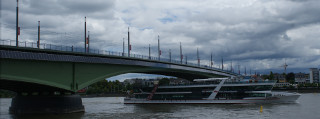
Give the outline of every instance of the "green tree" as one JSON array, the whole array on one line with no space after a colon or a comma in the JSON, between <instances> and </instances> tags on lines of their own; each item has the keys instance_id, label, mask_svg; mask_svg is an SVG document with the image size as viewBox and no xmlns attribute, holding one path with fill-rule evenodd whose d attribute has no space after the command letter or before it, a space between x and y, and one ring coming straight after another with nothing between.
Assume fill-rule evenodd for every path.
<instances>
[{"instance_id":1,"label":"green tree","mask_svg":"<svg viewBox=\"0 0 320 119\"><path fill-rule=\"evenodd\" d=\"M262 78L265 79L269 79L269 75L262 75Z\"/></svg>"},{"instance_id":2,"label":"green tree","mask_svg":"<svg viewBox=\"0 0 320 119\"><path fill-rule=\"evenodd\" d=\"M127 90L124 90L125 86L122 86L121 82L117 80L115 81L111 81L103 80L101 81L100 81L89 86L87 92L87 94L93 94L110 93L110 92L117 93L121 93Z\"/></svg>"},{"instance_id":3,"label":"green tree","mask_svg":"<svg viewBox=\"0 0 320 119\"><path fill-rule=\"evenodd\" d=\"M171 81L167 78L163 78L159 80L159 85L168 85L170 82Z\"/></svg>"},{"instance_id":4,"label":"green tree","mask_svg":"<svg viewBox=\"0 0 320 119\"><path fill-rule=\"evenodd\" d=\"M133 88L134 87L130 84L128 84L125 86L126 90L132 90Z\"/></svg>"},{"instance_id":5,"label":"green tree","mask_svg":"<svg viewBox=\"0 0 320 119\"><path fill-rule=\"evenodd\" d=\"M0 89L0 98L4 98L13 97L17 94L16 93L11 91L5 90Z\"/></svg>"},{"instance_id":6,"label":"green tree","mask_svg":"<svg viewBox=\"0 0 320 119\"><path fill-rule=\"evenodd\" d=\"M274 75L272 71L270 71L269 79L272 80L274 80Z\"/></svg>"},{"instance_id":7,"label":"green tree","mask_svg":"<svg viewBox=\"0 0 320 119\"><path fill-rule=\"evenodd\" d=\"M294 73L292 72L290 72L290 73L286 75L286 78L287 82L292 83L294 83L295 77Z\"/></svg>"}]
</instances>

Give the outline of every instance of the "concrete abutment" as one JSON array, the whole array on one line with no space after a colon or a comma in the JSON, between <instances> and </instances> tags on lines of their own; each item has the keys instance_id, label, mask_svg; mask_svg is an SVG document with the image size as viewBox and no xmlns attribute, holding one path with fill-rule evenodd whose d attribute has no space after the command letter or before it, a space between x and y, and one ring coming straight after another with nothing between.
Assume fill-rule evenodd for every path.
<instances>
[{"instance_id":1,"label":"concrete abutment","mask_svg":"<svg viewBox=\"0 0 320 119\"><path fill-rule=\"evenodd\" d=\"M82 112L86 111L82 103L82 100L80 96L76 94L72 94L70 95L46 95L28 96L18 95L13 98L12 99L11 107L9 109L9 113L14 114L25 114L46 113L67 113Z\"/></svg>"}]
</instances>

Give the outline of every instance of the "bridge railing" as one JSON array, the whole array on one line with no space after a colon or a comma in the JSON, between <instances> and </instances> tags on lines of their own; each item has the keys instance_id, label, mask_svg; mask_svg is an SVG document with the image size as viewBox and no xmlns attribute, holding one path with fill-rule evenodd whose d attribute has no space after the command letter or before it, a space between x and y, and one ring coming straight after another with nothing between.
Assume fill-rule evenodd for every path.
<instances>
[{"instance_id":1,"label":"bridge railing","mask_svg":"<svg viewBox=\"0 0 320 119\"><path fill-rule=\"evenodd\" d=\"M211 70L213 69L222 72L237 75L237 74L227 70L223 70L218 68L207 66L209 65L199 65L195 63L187 62L183 61L182 63L180 60L164 58L160 58L152 56L148 56L137 54L132 54L131 52L129 57L128 54L129 53L126 53L110 51L95 49L86 49L78 47L61 45L48 44L44 43L40 43L38 48L37 43L24 41L25 42L18 42L19 47L23 47L32 48L42 49L60 51L74 52L85 53L94 54L105 55L114 56L127 57L143 59L147 60L158 61L176 64L181 64L190 66L199 67ZM5 40L1 39L0 41L0 45L11 46L16 46L16 41L14 40Z\"/></svg>"}]
</instances>

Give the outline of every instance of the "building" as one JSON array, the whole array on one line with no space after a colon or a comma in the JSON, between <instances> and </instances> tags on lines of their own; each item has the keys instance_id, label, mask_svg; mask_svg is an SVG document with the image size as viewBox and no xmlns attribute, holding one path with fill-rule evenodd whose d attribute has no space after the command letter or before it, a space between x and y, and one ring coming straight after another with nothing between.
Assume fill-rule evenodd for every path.
<instances>
[{"instance_id":1,"label":"building","mask_svg":"<svg viewBox=\"0 0 320 119\"><path fill-rule=\"evenodd\" d=\"M278 80L280 84L281 83L285 83L286 82L286 78L284 74L275 73L274 75L274 79Z\"/></svg>"},{"instance_id":2,"label":"building","mask_svg":"<svg viewBox=\"0 0 320 119\"><path fill-rule=\"evenodd\" d=\"M310 83L310 81L309 74L305 74L306 82L306 83Z\"/></svg>"},{"instance_id":3,"label":"building","mask_svg":"<svg viewBox=\"0 0 320 119\"><path fill-rule=\"evenodd\" d=\"M309 71L310 71L309 75L310 83L319 83L320 82L319 71L317 68L310 68Z\"/></svg>"},{"instance_id":4,"label":"building","mask_svg":"<svg viewBox=\"0 0 320 119\"><path fill-rule=\"evenodd\" d=\"M309 78L308 75L307 75L304 73L300 73L302 72L298 73L295 73L295 83L299 84L303 84L307 82L308 78Z\"/></svg>"},{"instance_id":5,"label":"building","mask_svg":"<svg viewBox=\"0 0 320 119\"><path fill-rule=\"evenodd\" d=\"M191 82L185 79L177 78L170 78L169 81L170 81L169 84L171 85L175 85L188 84Z\"/></svg>"},{"instance_id":6,"label":"building","mask_svg":"<svg viewBox=\"0 0 320 119\"><path fill-rule=\"evenodd\" d=\"M125 81L124 79L124 84L127 85L127 84L134 85L145 86L154 85L154 83L159 81L159 79L126 79Z\"/></svg>"}]
</instances>

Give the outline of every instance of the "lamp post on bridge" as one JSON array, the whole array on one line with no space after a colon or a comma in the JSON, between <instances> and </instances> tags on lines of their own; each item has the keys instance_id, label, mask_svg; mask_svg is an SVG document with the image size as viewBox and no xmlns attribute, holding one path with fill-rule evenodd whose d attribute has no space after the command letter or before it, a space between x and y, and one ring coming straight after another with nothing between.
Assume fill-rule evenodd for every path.
<instances>
[{"instance_id":1,"label":"lamp post on bridge","mask_svg":"<svg viewBox=\"0 0 320 119\"><path fill-rule=\"evenodd\" d=\"M149 45L149 57L148 57L150 61L151 57L151 52L150 43Z\"/></svg>"},{"instance_id":2,"label":"lamp post on bridge","mask_svg":"<svg viewBox=\"0 0 320 119\"><path fill-rule=\"evenodd\" d=\"M187 64L188 58L186 54L185 58L186 56L186 60L185 64Z\"/></svg>"},{"instance_id":3,"label":"lamp post on bridge","mask_svg":"<svg viewBox=\"0 0 320 119\"><path fill-rule=\"evenodd\" d=\"M169 60L171 63L171 49L169 49Z\"/></svg>"},{"instance_id":4,"label":"lamp post on bridge","mask_svg":"<svg viewBox=\"0 0 320 119\"><path fill-rule=\"evenodd\" d=\"M87 44L87 52L89 53L90 48L89 50L90 39L89 36L90 31L88 31Z\"/></svg>"},{"instance_id":5,"label":"lamp post on bridge","mask_svg":"<svg viewBox=\"0 0 320 119\"><path fill-rule=\"evenodd\" d=\"M85 34L84 38L85 42L84 40L84 52L86 52L87 48L87 42L86 31L87 33L86 28L86 17L85 15L85 19L84 28L85 26L84 31L85 32L84 36Z\"/></svg>"},{"instance_id":6,"label":"lamp post on bridge","mask_svg":"<svg viewBox=\"0 0 320 119\"><path fill-rule=\"evenodd\" d=\"M231 70L229 71L233 72L233 68L232 59L231 61Z\"/></svg>"},{"instance_id":7,"label":"lamp post on bridge","mask_svg":"<svg viewBox=\"0 0 320 119\"><path fill-rule=\"evenodd\" d=\"M245 77L247 75L246 70L246 65L245 68Z\"/></svg>"},{"instance_id":8,"label":"lamp post on bridge","mask_svg":"<svg viewBox=\"0 0 320 119\"><path fill-rule=\"evenodd\" d=\"M198 66L200 66L200 62L199 53L198 47L197 50L197 54Z\"/></svg>"},{"instance_id":9,"label":"lamp post on bridge","mask_svg":"<svg viewBox=\"0 0 320 119\"><path fill-rule=\"evenodd\" d=\"M221 58L222 60L221 59L222 66L221 64L222 67L222 71L224 69L223 58L222 56Z\"/></svg>"},{"instance_id":10,"label":"lamp post on bridge","mask_svg":"<svg viewBox=\"0 0 320 119\"><path fill-rule=\"evenodd\" d=\"M83 34L85 34L84 41L85 39L84 44L84 51L85 53L89 53L89 32L91 31L88 31L88 38L87 35L86 22L86 15L85 17L84 30L85 33Z\"/></svg>"},{"instance_id":11,"label":"lamp post on bridge","mask_svg":"<svg viewBox=\"0 0 320 119\"><path fill-rule=\"evenodd\" d=\"M18 14L19 14L18 0L17 1L16 14L16 47L19 47L18 35L20 35L20 28L18 24L19 20Z\"/></svg>"},{"instance_id":12,"label":"lamp post on bridge","mask_svg":"<svg viewBox=\"0 0 320 119\"><path fill-rule=\"evenodd\" d=\"M123 40L123 49L122 56L124 56L125 52L125 46L124 37Z\"/></svg>"},{"instance_id":13,"label":"lamp post on bridge","mask_svg":"<svg viewBox=\"0 0 320 119\"><path fill-rule=\"evenodd\" d=\"M37 46L40 50L40 21L38 21L38 37Z\"/></svg>"},{"instance_id":14,"label":"lamp post on bridge","mask_svg":"<svg viewBox=\"0 0 320 119\"><path fill-rule=\"evenodd\" d=\"M129 27L128 28L128 57L130 57L130 53L131 47L130 40Z\"/></svg>"},{"instance_id":15,"label":"lamp post on bridge","mask_svg":"<svg viewBox=\"0 0 320 119\"><path fill-rule=\"evenodd\" d=\"M180 61L182 65L183 56L182 54L182 50L181 41L180 43Z\"/></svg>"},{"instance_id":16,"label":"lamp post on bridge","mask_svg":"<svg viewBox=\"0 0 320 119\"><path fill-rule=\"evenodd\" d=\"M158 34L158 60L160 61L161 50L160 49L160 39Z\"/></svg>"},{"instance_id":17,"label":"lamp post on bridge","mask_svg":"<svg viewBox=\"0 0 320 119\"><path fill-rule=\"evenodd\" d=\"M210 65L212 69L213 67L213 62L212 59L213 61L212 53L211 51L211 58Z\"/></svg>"}]
</instances>

